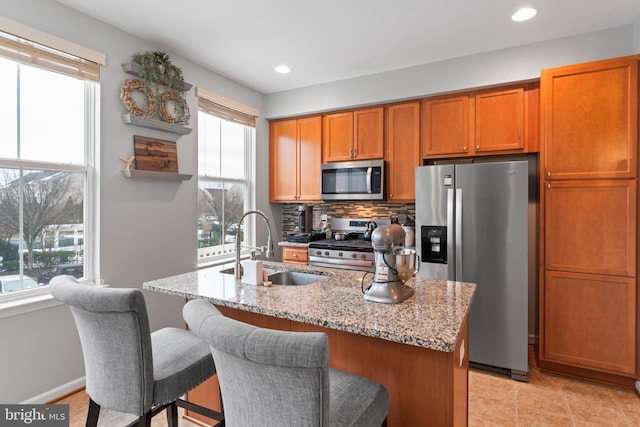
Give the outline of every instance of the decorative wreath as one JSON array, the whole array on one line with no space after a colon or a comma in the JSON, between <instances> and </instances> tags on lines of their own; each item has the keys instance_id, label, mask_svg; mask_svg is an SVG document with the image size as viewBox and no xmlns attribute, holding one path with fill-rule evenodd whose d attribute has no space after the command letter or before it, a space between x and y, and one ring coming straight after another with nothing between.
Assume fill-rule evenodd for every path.
<instances>
[{"instance_id":1,"label":"decorative wreath","mask_svg":"<svg viewBox=\"0 0 640 427\"><path fill-rule=\"evenodd\" d=\"M160 118L165 122L175 124L188 124L190 117L190 112L186 100L174 91L164 91L160 97ZM174 114L172 115L168 108L170 101L174 106Z\"/></svg>"},{"instance_id":2,"label":"decorative wreath","mask_svg":"<svg viewBox=\"0 0 640 427\"><path fill-rule=\"evenodd\" d=\"M121 87L120 97L123 102L125 107L129 113L138 116L143 116L147 118L152 118L158 111L157 99L152 90L145 90L145 84L143 81L135 79L127 79ZM146 98L146 108L142 109L137 105L135 100L131 96L131 91L139 91L145 94Z\"/></svg>"}]
</instances>

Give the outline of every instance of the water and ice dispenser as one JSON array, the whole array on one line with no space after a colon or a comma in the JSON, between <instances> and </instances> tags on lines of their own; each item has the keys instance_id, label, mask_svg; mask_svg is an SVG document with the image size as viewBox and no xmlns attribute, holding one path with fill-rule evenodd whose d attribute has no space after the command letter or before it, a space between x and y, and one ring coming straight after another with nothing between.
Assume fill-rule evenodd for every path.
<instances>
[{"instance_id":1,"label":"water and ice dispenser","mask_svg":"<svg viewBox=\"0 0 640 427\"><path fill-rule=\"evenodd\" d=\"M422 251L421 256L422 262L431 263L447 264L447 226L421 226L421 247Z\"/></svg>"}]
</instances>

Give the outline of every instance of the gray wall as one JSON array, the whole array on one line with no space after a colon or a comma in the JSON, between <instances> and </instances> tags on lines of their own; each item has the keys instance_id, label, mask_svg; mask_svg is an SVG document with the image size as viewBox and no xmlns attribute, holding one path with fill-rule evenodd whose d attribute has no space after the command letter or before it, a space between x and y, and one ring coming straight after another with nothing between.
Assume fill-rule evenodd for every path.
<instances>
[{"instance_id":1,"label":"gray wall","mask_svg":"<svg viewBox=\"0 0 640 427\"><path fill-rule=\"evenodd\" d=\"M0 11L8 18L106 53L107 65L101 69L101 116L100 183L101 277L112 286L141 286L143 281L194 270L196 257L196 208L197 182L195 178L181 183L127 180L121 177L119 155L131 155L133 134L170 139L172 135L122 124L120 116L125 111L119 99L119 87L126 78L119 63L128 61L132 53L163 47L150 44L67 8L52 0L0 0ZM541 68L634 53L639 51L638 23L635 35L631 26L557 41L479 55L271 95L267 97L182 59L176 52L169 52L177 65L181 66L189 82L259 109L263 117L280 117L416 97L467 88L536 77ZM0 403L44 402L77 387L84 371L77 335L69 312L64 306L45 309L0 320ZM258 165L257 207L271 216L275 235L281 235L281 205L268 205L268 124L263 118L257 123ZM182 303L178 298L147 294L152 328L182 325L180 313ZM180 172L197 174L197 137L195 131L178 141ZM196 100L192 90L188 98L192 116L190 127L197 129ZM259 225L259 241L266 241L265 234Z\"/></svg>"},{"instance_id":2,"label":"gray wall","mask_svg":"<svg viewBox=\"0 0 640 427\"><path fill-rule=\"evenodd\" d=\"M118 287L141 287L144 281L194 270L196 264L197 178L181 182L124 179L120 172L122 165L119 156L133 154L133 134L178 141L179 168L181 173L197 175L197 103L193 89L188 95L193 133L179 138L175 135L123 124L120 116L126 112L119 98L119 87L129 76L123 72L120 64L129 61L133 53L163 47L150 44L79 13L52 0L0 0L0 11L7 18L105 53L108 62L101 70L100 136L101 140L99 167L101 197L100 218L101 241L100 246L101 277L110 285ZM0 319L0 403L16 403L28 400L45 401L62 394L83 383L76 381L85 374L76 330L67 307L58 306L51 308L8 318ZM182 59L177 53L169 52L174 62L182 67L186 80L193 84L262 110L263 95ZM181 307L183 302L180 298L146 293L152 329L167 325L182 326ZM261 118L257 125L258 159L268 159L268 124ZM271 210L268 200L268 179L258 180L257 206L269 214ZM257 164L259 176L268 177L268 161ZM281 223L279 212L272 222Z\"/></svg>"},{"instance_id":3,"label":"gray wall","mask_svg":"<svg viewBox=\"0 0 640 427\"><path fill-rule=\"evenodd\" d=\"M514 81L537 79L541 69L601 59L628 55L634 53L633 33L634 27L630 25L607 30L553 41L506 49L398 70L272 94L267 97L265 114L266 118L278 118L322 111L408 99L471 88L494 85Z\"/></svg>"}]
</instances>

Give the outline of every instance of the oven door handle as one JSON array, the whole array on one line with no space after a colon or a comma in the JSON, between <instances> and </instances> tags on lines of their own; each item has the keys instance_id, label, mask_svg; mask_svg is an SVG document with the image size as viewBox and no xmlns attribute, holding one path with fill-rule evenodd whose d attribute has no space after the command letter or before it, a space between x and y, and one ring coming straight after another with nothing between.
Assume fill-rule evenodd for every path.
<instances>
[{"instance_id":1,"label":"oven door handle","mask_svg":"<svg viewBox=\"0 0 640 427\"><path fill-rule=\"evenodd\" d=\"M368 167L367 172L367 180L366 178L367 184L367 193L370 194L372 193L372 167Z\"/></svg>"},{"instance_id":2,"label":"oven door handle","mask_svg":"<svg viewBox=\"0 0 640 427\"><path fill-rule=\"evenodd\" d=\"M369 260L370 261L362 260L349 260L346 262L342 259L328 258L313 256L309 256L308 263L310 266L313 262L318 263L329 264L346 266L363 267L370 267L374 266L374 262Z\"/></svg>"}]
</instances>

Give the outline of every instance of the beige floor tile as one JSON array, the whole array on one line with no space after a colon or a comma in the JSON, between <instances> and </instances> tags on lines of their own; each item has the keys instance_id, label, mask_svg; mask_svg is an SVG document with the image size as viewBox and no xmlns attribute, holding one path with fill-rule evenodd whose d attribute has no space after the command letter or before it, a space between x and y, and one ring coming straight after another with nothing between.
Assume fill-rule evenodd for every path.
<instances>
[{"instance_id":1,"label":"beige floor tile","mask_svg":"<svg viewBox=\"0 0 640 427\"><path fill-rule=\"evenodd\" d=\"M521 408L531 411L539 411L569 417L569 412L561 388L550 387L546 388L538 385L532 385L524 383L522 384L517 384L516 391L516 401L519 412Z\"/></svg>"},{"instance_id":2,"label":"beige floor tile","mask_svg":"<svg viewBox=\"0 0 640 427\"><path fill-rule=\"evenodd\" d=\"M498 399L475 394L469 396L469 414L473 416L474 420L489 424L486 425L505 426L517 426L515 399Z\"/></svg>"},{"instance_id":3,"label":"beige floor tile","mask_svg":"<svg viewBox=\"0 0 640 427\"><path fill-rule=\"evenodd\" d=\"M558 427L573 426L572 420L567 412L552 413L548 411L539 411L529 407L524 407L518 404L517 411L517 418L518 426L523 427L523 426L530 427Z\"/></svg>"},{"instance_id":4,"label":"beige floor tile","mask_svg":"<svg viewBox=\"0 0 640 427\"><path fill-rule=\"evenodd\" d=\"M511 400L515 402L515 381L505 376L481 371L476 370L470 372L469 385L469 392L478 394L485 397L503 400Z\"/></svg>"},{"instance_id":5,"label":"beige floor tile","mask_svg":"<svg viewBox=\"0 0 640 427\"><path fill-rule=\"evenodd\" d=\"M610 393L616 405L624 411L625 413L630 412L637 413L640 417L640 398L634 392L629 390L615 389L610 389Z\"/></svg>"},{"instance_id":6,"label":"beige floor tile","mask_svg":"<svg viewBox=\"0 0 640 427\"><path fill-rule=\"evenodd\" d=\"M626 417L623 411L615 405L612 399L603 399L601 393L588 395L565 395L571 416L576 425L586 425L593 424L607 426L625 426L629 425Z\"/></svg>"}]
</instances>

